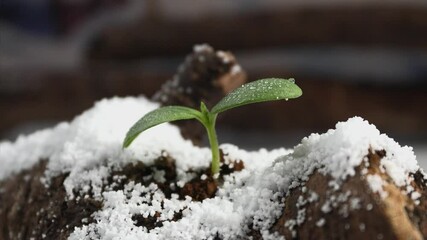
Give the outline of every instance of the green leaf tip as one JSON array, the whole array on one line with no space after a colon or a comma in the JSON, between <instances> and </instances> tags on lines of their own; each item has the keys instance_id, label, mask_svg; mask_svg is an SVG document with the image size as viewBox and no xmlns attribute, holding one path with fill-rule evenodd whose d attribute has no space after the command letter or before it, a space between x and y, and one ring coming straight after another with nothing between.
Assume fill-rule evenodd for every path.
<instances>
[{"instance_id":1,"label":"green leaf tip","mask_svg":"<svg viewBox=\"0 0 427 240\"><path fill-rule=\"evenodd\" d=\"M205 103L203 102L201 102L200 106L200 110L202 114L205 114L209 112L209 111Z\"/></svg>"},{"instance_id":2,"label":"green leaf tip","mask_svg":"<svg viewBox=\"0 0 427 240\"><path fill-rule=\"evenodd\" d=\"M248 83L236 89L225 97L218 103L213 107L211 112L215 114L237 107L248 104L262 102L279 100L286 99L286 100L296 98L302 95L302 90L295 84L295 80L292 78L288 79L274 78L265 78L267 79L262 79Z\"/></svg>"},{"instance_id":3,"label":"green leaf tip","mask_svg":"<svg viewBox=\"0 0 427 240\"><path fill-rule=\"evenodd\" d=\"M163 123L179 120L192 119L201 119L201 114L196 110L187 107L177 106L165 106L167 107L162 107L154 110L150 112L145 115L132 126L127 133L125 138L123 142L123 148L127 148L140 133L150 128Z\"/></svg>"}]
</instances>

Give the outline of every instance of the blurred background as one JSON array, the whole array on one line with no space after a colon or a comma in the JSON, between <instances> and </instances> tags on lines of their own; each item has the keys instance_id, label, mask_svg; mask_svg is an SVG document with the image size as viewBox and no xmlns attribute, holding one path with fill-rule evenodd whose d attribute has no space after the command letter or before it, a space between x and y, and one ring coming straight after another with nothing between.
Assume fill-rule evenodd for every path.
<instances>
[{"instance_id":1,"label":"blurred background","mask_svg":"<svg viewBox=\"0 0 427 240\"><path fill-rule=\"evenodd\" d=\"M250 149L262 147L291 147L312 132L324 132L336 123L357 115L366 119L403 145L412 145L420 161L427 167L427 41L427 0L347 0L217 0L213 1L201 0L1 0L0 8L0 140L13 140L19 135L54 125L60 121L67 121L93 105L94 101L107 97L145 94L150 96L175 73L176 69L195 44L208 43L215 48L233 52L250 80L267 77L294 77L304 92L303 97L289 102L277 102L237 109L224 114L219 123L220 142L231 142Z\"/></svg>"}]
</instances>

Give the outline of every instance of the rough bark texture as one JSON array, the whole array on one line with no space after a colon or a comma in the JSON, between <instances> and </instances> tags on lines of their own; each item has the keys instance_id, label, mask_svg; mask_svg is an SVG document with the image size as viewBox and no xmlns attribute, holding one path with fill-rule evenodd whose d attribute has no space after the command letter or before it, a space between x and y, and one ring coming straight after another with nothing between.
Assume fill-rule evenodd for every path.
<instances>
[{"instance_id":1,"label":"rough bark texture","mask_svg":"<svg viewBox=\"0 0 427 240\"><path fill-rule=\"evenodd\" d=\"M386 152L377 152L368 154L366 164L357 168L356 175L348 178L337 191L329 183L332 178L316 171L305 184L305 188L300 187L292 190L286 199L283 214L270 230L277 231L288 239L373 239L424 239L427 235L427 218L425 214L427 207L426 201L425 180L419 171L414 176L413 187L422 194L420 204L416 205L410 197L402 193L400 188L395 185L387 174L381 171L379 162ZM382 187L389 195L383 200L378 193L373 193L367 183L366 176L360 172L366 167L368 175L378 175L387 183ZM318 200L310 201L310 195L314 193L318 194ZM298 215L304 215L304 221L298 223Z\"/></svg>"}]
</instances>

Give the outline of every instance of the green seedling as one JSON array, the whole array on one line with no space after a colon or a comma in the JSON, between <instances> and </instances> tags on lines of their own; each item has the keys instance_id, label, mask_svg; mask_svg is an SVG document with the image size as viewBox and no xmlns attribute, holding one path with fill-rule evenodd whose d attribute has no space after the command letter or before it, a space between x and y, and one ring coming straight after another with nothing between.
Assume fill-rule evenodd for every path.
<instances>
[{"instance_id":1,"label":"green seedling","mask_svg":"<svg viewBox=\"0 0 427 240\"><path fill-rule=\"evenodd\" d=\"M221 100L209 111L205 104L201 101L200 111L191 108L180 106L167 106L159 108L148 113L133 125L128 131L123 143L124 148L128 147L139 134L146 130L159 124L178 120L195 119L199 121L206 129L212 153L212 159L211 168L212 176L220 172L220 158L218 142L215 127L217 116L221 112L247 104L285 99L286 100L298 97L302 95L302 90L294 83L294 79L288 79L270 78L268 79L263 79L248 83L236 89L230 93Z\"/></svg>"}]
</instances>

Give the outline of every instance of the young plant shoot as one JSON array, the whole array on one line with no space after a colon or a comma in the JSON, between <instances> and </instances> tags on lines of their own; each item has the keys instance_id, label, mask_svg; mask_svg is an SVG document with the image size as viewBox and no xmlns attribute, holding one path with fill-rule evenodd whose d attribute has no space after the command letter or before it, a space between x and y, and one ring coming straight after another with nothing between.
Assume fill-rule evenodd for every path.
<instances>
[{"instance_id":1,"label":"young plant shoot","mask_svg":"<svg viewBox=\"0 0 427 240\"><path fill-rule=\"evenodd\" d=\"M178 120L195 119L199 121L206 129L212 153L212 159L211 168L212 176L220 172L220 160L219 147L215 127L216 119L218 114L227 110L248 104L262 102L296 98L302 95L302 91L295 83L294 79L289 79L269 78L259 80L245 84L231 92L216 104L210 111L203 102L201 102L200 111L191 108L180 106L167 106L159 108L148 113L133 125L128 131L123 143L124 148L128 147L139 134L144 131L159 124Z\"/></svg>"}]
</instances>

